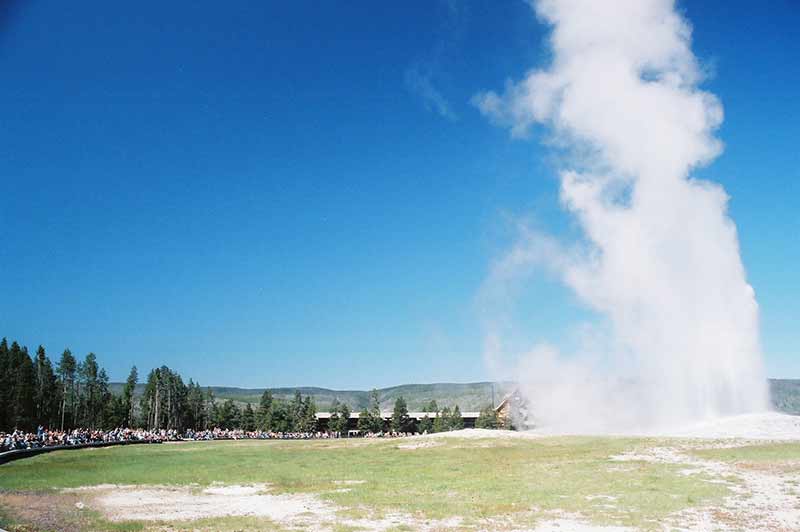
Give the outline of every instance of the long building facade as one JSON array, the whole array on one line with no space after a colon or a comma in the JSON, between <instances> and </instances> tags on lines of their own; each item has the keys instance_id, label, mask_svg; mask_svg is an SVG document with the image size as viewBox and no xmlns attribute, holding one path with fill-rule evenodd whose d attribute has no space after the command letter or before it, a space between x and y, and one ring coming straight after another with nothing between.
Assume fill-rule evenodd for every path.
<instances>
[{"instance_id":1,"label":"long building facade","mask_svg":"<svg viewBox=\"0 0 800 532\"><path fill-rule=\"evenodd\" d=\"M462 412L462 417L465 428L474 428L480 412ZM323 431L327 430L329 420L331 416L331 412L319 412L316 414L318 430ZM408 412L409 418L414 421L415 425L418 426L419 422L426 416L432 419L436 417L436 413L422 412ZM357 426L359 417L359 413L351 413L347 425L348 431L357 431ZM388 431L392 415L392 411L381 411L381 417L384 422L384 429Z\"/></svg>"},{"instance_id":2,"label":"long building facade","mask_svg":"<svg viewBox=\"0 0 800 532\"><path fill-rule=\"evenodd\" d=\"M504 398L494 409L498 419L503 426L524 429L529 428L533 425L529 418L527 402L519 392L516 390ZM480 412L476 411L466 411L461 413L464 428L474 428ZM331 412L318 412L316 416L318 430L326 431L331 416ZM408 412L409 418L414 421L415 426L418 427L420 422L424 417L435 418L437 414L426 412ZM359 416L359 412L352 412L348 420L347 428L349 432L358 432L357 428ZM381 417L384 422L384 429L389 430L392 411L381 411Z\"/></svg>"}]
</instances>

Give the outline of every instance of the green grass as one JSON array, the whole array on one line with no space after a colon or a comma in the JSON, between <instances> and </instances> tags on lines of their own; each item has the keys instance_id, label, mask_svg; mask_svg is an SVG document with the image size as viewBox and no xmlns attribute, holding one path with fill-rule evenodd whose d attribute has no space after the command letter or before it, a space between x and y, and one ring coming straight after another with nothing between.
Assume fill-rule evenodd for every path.
<instances>
[{"instance_id":1,"label":"green grass","mask_svg":"<svg viewBox=\"0 0 800 532\"><path fill-rule=\"evenodd\" d=\"M609 456L658 444L647 440L586 437L557 437L532 440L442 440L441 445L414 449L397 448L405 441L283 441L211 442L116 447L92 450L60 451L0 466L0 490L28 491L107 484L137 484L208 485L216 481L229 484L270 483L277 492L313 492L343 508L343 515L375 517L398 509L422 518L464 517L466 524L503 516L527 525L537 519L537 511L556 510L581 513L597 523L612 523L647 527L669 514L694 505L716 501L728 492L723 486L702 481L702 477L679 475L679 466L641 462L610 462ZM236 528L237 518L215 522L208 525L209 529ZM363 480L367 482L347 485L350 491L336 491L341 480ZM586 499L599 494L616 498L612 501ZM118 530L137 530L136 523L114 527ZM249 529L246 522L238 529Z\"/></svg>"}]
</instances>

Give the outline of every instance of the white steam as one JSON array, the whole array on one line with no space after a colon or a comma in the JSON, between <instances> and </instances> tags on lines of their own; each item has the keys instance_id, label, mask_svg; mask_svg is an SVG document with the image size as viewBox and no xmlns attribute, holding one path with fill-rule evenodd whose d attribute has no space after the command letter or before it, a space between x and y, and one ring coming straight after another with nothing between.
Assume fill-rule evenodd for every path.
<instances>
[{"instance_id":1,"label":"white steam","mask_svg":"<svg viewBox=\"0 0 800 532\"><path fill-rule=\"evenodd\" d=\"M518 83L509 83L502 94L487 91L473 98L482 113L520 137L538 122L549 127L556 143L564 148L568 167L560 174L562 205L575 217L585 235L585 241L566 250L551 239L529 232L507 258L498 262L487 284L495 295L517 269L538 263L550 266L586 305L608 318L611 340L603 343L603 354L580 352L566 357L544 343L523 356L519 374L540 423L576 430L618 430L679 424L701 418L767 409L767 393L759 342L757 303L740 258L736 228L726 212L728 196L718 184L689 177L692 169L711 162L723 149L713 133L722 121L722 108L715 96L697 88L703 74L690 48L692 31L670 0L540 0L534 3L536 14L551 27L552 64L547 69L533 71ZM494 329L486 344L492 353L501 344Z\"/></svg>"}]
</instances>

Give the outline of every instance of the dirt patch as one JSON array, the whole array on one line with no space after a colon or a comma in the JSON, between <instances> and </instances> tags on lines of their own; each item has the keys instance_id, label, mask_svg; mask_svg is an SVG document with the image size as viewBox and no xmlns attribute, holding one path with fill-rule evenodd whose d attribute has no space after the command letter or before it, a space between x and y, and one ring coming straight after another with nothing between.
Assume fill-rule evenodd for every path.
<instances>
[{"instance_id":1,"label":"dirt patch","mask_svg":"<svg viewBox=\"0 0 800 532\"><path fill-rule=\"evenodd\" d=\"M453 517L445 519L419 519L406 513L400 512L390 513L379 519L364 519L340 520L338 524L353 528L359 530L374 532L382 532L390 530L406 530L418 532L442 532L450 530L458 529L462 523L462 518L458 517ZM326 527L322 530L328 530Z\"/></svg>"},{"instance_id":2,"label":"dirt patch","mask_svg":"<svg viewBox=\"0 0 800 532\"><path fill-rule=\"evenodd\" d=\"M31 527L11 527L10 531L39 530L45 530L59 532L78 532L86 528L88 521L88 517L77 504L80 502L78 496L68 496L44 492L6 492L0 494L0 506L7 508L14 519L27 523Z\"/></svg>"},{"instance_id":3,"label":"dirt patch","mask_svg":"<svg viewBox=\"0 0 800 532\"><path fill-rule=\"evenodd\" d=\"M408 450L414 450L424 448L438 447L444 444L440 441L428 440L414 440L413 442L405 443L397 445L397 449Z\"/></svg>"},{"instance_id":4,"label":"dirt patch","mask_svg":"<svg viewBox=\"0 0 800 532\"><path fill-rule=\"evenodd\" d=\"M591 524L577 519L565 518L560 518L545 521L536 526L533 532L625 532L633 532L635 529L627 527L611 526L603 526Z\"/></svg>"},{"instance_id":5,"label":"dirt patch","mask_svg":"<svg viewBox=\"0 0 800 532\"><path fill-rule=\"evenodd\" d=\"M335 510L333 506L309 494L270 494L268 485L262 484L249 485L217 485L201 489L188 487L144 486L100 486L83 490L86 497L85 504L97 510L110 521L180 521L235 516L248 516L266 518L279 523L301 523L309 520L318 521L333 519Z\"/></svg>"},{"instance_id":6,"label":"dirt patch","mask_svg":"<svg viewBox=\"0 0 800 532\"><path fill-rule=\"evenodd\" d=\"M529 431L496 430L486 429L462 429L455 431L443 432L417 436L412 436L413 439L439 439L443 438L482 439L488 438L497 440L518 439L537 439L545 437L545 434Z\"/></svg>"},{"instance_id":7,"label":"dirt patch","mask_svg":"<svg viewBox=\"0 0 800 532\"><path fill-rule=\"evenodd\" d=\"M263 518L285 527L319 531L332 531L337 524L357 529L380 531L404 527L412 530L427 531L449 530L460 525L461 518L438 520L420 519L412 515L401 512L390 513L378 518L343 518L336 512L342 509L313 495L305 494L271 494L267 484L247 485L214 485L210 487L128 486L103 485L61 491L63 496L79 497L78 502L101 513L109 521L181 522L207 518L240 517L254 517ZM365 480L337 480L333 484L345 486L363 484Z\"/></svg>"}]
</instances>

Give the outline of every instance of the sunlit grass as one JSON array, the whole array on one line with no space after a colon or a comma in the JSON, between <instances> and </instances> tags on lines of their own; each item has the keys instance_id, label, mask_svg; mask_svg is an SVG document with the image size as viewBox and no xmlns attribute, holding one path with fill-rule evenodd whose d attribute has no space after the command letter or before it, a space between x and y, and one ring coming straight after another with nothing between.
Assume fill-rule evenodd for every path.
<instances>
[{"instance_id":1,"label":"sunlit grass","mask_svg":"<svg viewBox=\"0 0 800 532\"><path fill-rule=\"evenodd\" d=\"M54 452L0 467L0 490L46 490L103 484L189 485L269 483L275 492L311 492L341 507L343 516L378 517L399 510L425 520L460 516L466 526L500 518L528 525L549 510L581 513L593 522L645 526L684 508L716 501L728 492L725 487L703 481L703 477L680 475L678 465L643 462L612 462L608 457L658 444L649 440L589 437L556 437L539 439L498 441L449 439L437 441L432 446L406 450L398 446L408 440L374 441L283 441L212 442L114 447L105 449ZM244 518L192 522L191 529L247 529L254 524ZM114 530L138 530L143 525L134 523L111 526ZM365 482L343 484L345 480Z\"/></svg>"}]
</instances>

